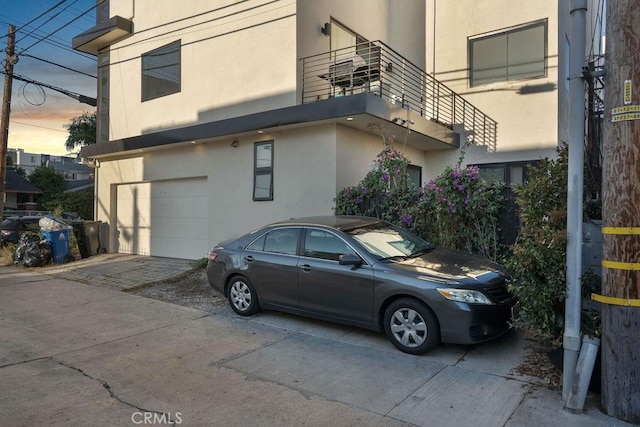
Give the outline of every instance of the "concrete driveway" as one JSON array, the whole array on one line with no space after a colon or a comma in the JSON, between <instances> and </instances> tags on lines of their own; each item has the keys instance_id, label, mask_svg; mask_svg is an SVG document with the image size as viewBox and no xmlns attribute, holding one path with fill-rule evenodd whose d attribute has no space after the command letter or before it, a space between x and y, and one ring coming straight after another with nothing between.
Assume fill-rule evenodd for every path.
<instances>
[{"instance_id":1,"label":"concrete driveway","mask_svg":"<svg viewBox=\"0 0 640 427\"><path fill-rule=\"evenodd\" d=\"M125 293L108 286L98 286L13 267L0 267L0 424L18 426L184 425L189 426L281 425L323 425L518 426L558 425L579 426L628 425L603 415L590 400L584 414L571 414L562 409L560 394L540 386L538 379L517 376L513 371L526 351L522 336L512 334L490 343L472 347L442 346L426 356L411 356L398 351L380 334L268 312L249 319L236 317L227 306L210 314Z\"/></svg>"}]
</instances>

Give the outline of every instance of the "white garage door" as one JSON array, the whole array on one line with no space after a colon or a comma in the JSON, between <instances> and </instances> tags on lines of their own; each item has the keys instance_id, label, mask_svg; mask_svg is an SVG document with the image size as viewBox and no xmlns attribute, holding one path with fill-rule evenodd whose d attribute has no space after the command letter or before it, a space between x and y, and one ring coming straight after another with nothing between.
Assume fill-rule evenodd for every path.
<instances>
[{"instance_id":1,"label":"white garage door","mask_svg":"<svg viewBox=\"0 0 640 427\"><path fill-rule=\"evenodd\" d=\"M118 252L125 253L191 259L204 258L209 248L207 224L208 220L208 195L206 178L187 179L119 185L117 189L117 232Z\"/></svg>"}]
</instances>

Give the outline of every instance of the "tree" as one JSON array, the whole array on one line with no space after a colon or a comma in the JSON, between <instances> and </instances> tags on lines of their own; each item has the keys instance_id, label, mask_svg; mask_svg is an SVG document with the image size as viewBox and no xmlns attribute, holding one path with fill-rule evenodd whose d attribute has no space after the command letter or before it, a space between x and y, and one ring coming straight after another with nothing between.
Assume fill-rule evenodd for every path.
<instances>
[{"instance_id":1,"label":"tree","mask_svg":"<svg viewBox=\"0 0 640 427\"><path fill-rule=\"evenodd\" d=\"M13 160L11 157L7 156L6 162L7 161L6 167L7 165L7 170L12 170L14 171L24 178L26 178L26 171L21 167L17 166L13 164Z\"/></svg>"},{"instance_id":2,"label":"tree","mask_svg":"<svg viewBox=\"0 0 640 427\"><path fill-rule=\"evenodd\" d=\"M66 140L65 146L68 151L73 151L76 147L80 147L97 143L96 142L96 136L97 132L96 121L96 112L91 113L85 113L78 117L74 117L69 124L63 126L69 131L69 135Z\"/></svg>"},{"instance_id":3,"label":"tree","mask_svg":"<svg viewBox=\"0 0 640 427\"><path fill-rule=\"evenodd\" d=\"M63 174L58 172L53 168L43 164L35 168L34 170L28 178L30 182L40 188L44 192L40 201L40 205L44 204L64 191L67 185Z\"/></svg>"},{"instance_id":4,"label":"tree","mask_svg":"<svg viewBox=\"0 0 640 427\"><path fill-rule=\"evenodd\" d=\"M77 213L82 219L93 219L94 215L94 193L92 189L88 189L77 192L64 192L53 195L46 201L42 203L42 207L46 210L53 211L72 212Z\"/></svg>"}]
</instances>

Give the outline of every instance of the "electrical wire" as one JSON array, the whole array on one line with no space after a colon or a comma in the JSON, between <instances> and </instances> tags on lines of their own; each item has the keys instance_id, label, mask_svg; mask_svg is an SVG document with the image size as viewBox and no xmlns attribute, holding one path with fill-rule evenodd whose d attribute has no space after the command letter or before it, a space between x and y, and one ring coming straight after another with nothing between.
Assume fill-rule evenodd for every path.
<instances>
[{"instance_id":1,"label":"electrical wire","mask_svg":"<svg viewBox=\"0 0 640 427\"><path fill-rule=\"evenodd\" d=\"M21 26L16 29L16 32L20 30L21 30L27 26L45 15L67 1L69 0L61 0L55 5L51 7L51 8L34 18L32 20ZM3 38L7 37L7 35L0 37L0 39Z\"/></svg>"},{"instance_id":2,"label":"electrical wire","mask_svg":"<svg viewBox=\"0 0 640 427\"><path fill-rule=\"evenodd\" d=\"M74 2L62 9L52 16L48 18L46 22L35 28L28 33L23 36L20 39L16 40L16 44L20 42L25 38L29 36L34 32L40 29L48 22L54 19L72 5L79 0L75 0ZM69 0L62 0L56 5L37 17L20 27L16 32L24 28L33 22L54 9Z\"/></svg>"},{"instance_id":3,"label":"electrical wire","mask_svg":"<svg viewBox=\"0 0 640 427\"><path fill-rule=\"evenodd\" d=\"M265 3L247 8L239 11L216 17L211 19L194 24L189 25L172 30L143 39L135 41L131 43L123 45L113 49L114 50L122 49L139 44L143 43L150 40L157 39L170 34L217 21L236 15L254 10L275 3L281 2L283 0L272 0ZM202 16L211 13L218 12L231 6L235 6L241 3L246 2L250 0L243 0L232 4L205 12L190 16L136 32L138 34L154 29L163 27ZM279 8L289 6L286 5Z\"/></svg>"},{"instance_id":4,"label":"electrical wire","mask_svg":"<svg viewBox=\"0 0 640 427\"><path fill-rule=\"evenodd\" d=\"M23 49L17 54L20 55L51 36L61 30L67 27L72 23L79 19L90 12L94 9L101 3L106 0L102 0L101 2L88 9L79 15L47 35L39 39L34 43Z\"/></svg>"},{"instance_id":5,"label":"electrical wire","mask_svg":"<svg viewBox=\"0 0 640 427\"><path fill-rule=\"evenodd\" d=\"M34 83L30 82L25 82L22 86L20 90L21 95L27 103L33 106L41 106L46 102L47 98L46 93L42 87ZM33 101L28 98L26 91L27 87L32 85L37 88L42 96L42 101Z\"/></svg>"},{"instance_id":6,"label":"electrical wire","mask_svg":"<svg viewBox=\"0 0 640 427\"><path fill-rule=\"evenodd\" d=\"M64 133L68 133L69 132L58 129L42 126L32 124L28 123L21 122L13 120L10 120L10 123L40 128Z\"/></svg>"},{"instance_id":7,"label":"electrical wire","mask_svg":"<svg viewBox=\"0 0 640 427\"><path fill-rule=\"evenodd\" d=\"M283 0L273 0L259 6L254 6L241 11L215 18L204 22L173 30L141 40L130 43L130 44L110 49L113 51L128 47L147 41L157 39L178 31L189 29L202 24L209 23L258 8L264 6L281 1ZM278 17L271 20L258 23L234 30L232 30L212 36L185 43L181 46L186 46L206 41L238 32L258 27L295 16L294 14ZM134 56L136 57L127 58L114 62L110 62L98 68L116 65L136 60L142 56ZM280 9L290 6L293 3L289 3L277 8L255 14L250 16L251 18ZM230 22L238 22L249 17L243 17ZM194 30L191 32L200 31L202 30Z\"/></svg>"},{"instance_id":8,"label":"electrical wire","mask_svg":"<svg viewBox=\"0 0 640 427\"><path fill-rule=\"evenodd\" d=\"M23 54L22 56L28 57L34 59L65 69L71 71L90 77L97 79L97 76L78 70L69 67L50 61L28 54Z\"/></svg>"}]
</instances>

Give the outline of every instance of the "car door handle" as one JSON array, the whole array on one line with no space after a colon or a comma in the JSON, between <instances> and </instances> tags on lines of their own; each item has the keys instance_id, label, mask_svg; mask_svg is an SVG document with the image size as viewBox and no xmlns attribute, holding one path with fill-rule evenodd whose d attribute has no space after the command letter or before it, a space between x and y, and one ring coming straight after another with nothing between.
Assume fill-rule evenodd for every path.
<instances>
[{"instance_id":1,"label":"car door handle","mask_svg":"<svg viewBox=\"0 0 640 427\"><path fill-rule=\"evenodd\" d=\"M299 266L304 272L309 272L313 269L312 268L310 265L306 264Z\"/></svg>"},{"instance_id":2,"label":"car door handle","mask_svg":"<svg viewBox=\"0 0 640 427\"><path fill-rule=\"evenodd\" d=\"M244 257L244 259L245 261L250 262L254 261L254 258L251 256L248 256Z\"/></svg>"}]
</instances>

